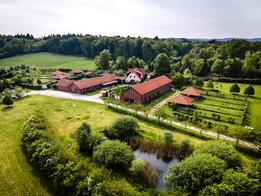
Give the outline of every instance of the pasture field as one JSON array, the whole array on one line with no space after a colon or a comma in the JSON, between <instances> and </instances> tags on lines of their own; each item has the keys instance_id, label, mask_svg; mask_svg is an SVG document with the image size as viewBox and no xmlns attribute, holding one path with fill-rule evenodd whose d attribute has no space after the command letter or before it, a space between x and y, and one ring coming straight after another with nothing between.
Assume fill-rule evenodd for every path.
<instances>
[{"instance_id":1,"label":"pasture field","mask_svg":"<svg viewBox=\"0 0 261 196\"><path fill-rule=\"evenodd\" d=\"M40 173L31 166L28 162L28 160L22 149L21 142L22 125L27 118L37 109L41 109L46 115L53 128L53 131L62 142L66 144L74 141L71 137L76 128L84 121L90 124L92 131L100 131L121 114L109 110L105 105L89 102L70 100L37 95L33 95L15 100L14 106L8 108L4 105L0 105L0 177L0 195L56 195L50 183L43 178ZM155 139L158 135L162 135L166 129L155 125L152 125L139 121L140 127L140 132L145 138ZM181 139L186 137L190 138L192 145L196 146L202 142L200 139L177 132L173 132L174 138L178 143Z\"/></svg>"},{"instance_id":2,"label":"pasture field","mask_svg":"<svg viewBox=\"0 0 261 196\"><path fill-rule=\"evenodd\" d=\"M250 97L249 100L250 104L249 105L247 116L247 117L249 120L249 125L255 129L256 130L260 130L261 128L261 85L253 85L253 86L255 90L255 95ZM214 85L214 89L217 89L226 94L230 94L229 90L233 83L227 83L215 82ZM250 85L248 84L244 84L238 83L238 84L240 88L240 95L243 95L243 92L246 87Z\"/></svg>"},{"instance_id":3,"label":"pasture field","mask_svg":"<svg viewBox=\"0 0 261 196\"><path fill-rule=\"evenodd\" d=\"M36 53L21 55L0 59L0 66L12 66L19 65L23 64L27 66L48 67L61 68L72 69L93 70L97 67L95 66L94 62L94 59L85 57L84 56L68 55L56 54L54 53L43 52L39 53Z\"/></svg>"}]
</instances>

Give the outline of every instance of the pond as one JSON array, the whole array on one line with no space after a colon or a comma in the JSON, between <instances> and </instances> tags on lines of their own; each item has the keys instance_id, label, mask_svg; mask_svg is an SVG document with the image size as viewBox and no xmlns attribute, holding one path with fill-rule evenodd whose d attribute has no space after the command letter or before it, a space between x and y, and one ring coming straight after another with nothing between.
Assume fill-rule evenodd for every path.
<instances>
[{"instance_id":1,"label":"pond","mask_svg":"<svg viewBox=\"0 0 261 196\"><path fill-rule=\"evenodd\" d=\"M160 170L159 175L158 181L156 187L156 189L162 190L164 189L163 180L163 174L165 174L167 172L168 168L171 164L175 164L180 162L180 159L176 157L172 157L172 159L168 160L168 161L158 157L156 153L146 152L142 151L138 149L136 150L135 151L135 156L136 160L138 158L144 159L143 160L148 162L152 165L157 167Z\"/></svg>"}]
</instances>

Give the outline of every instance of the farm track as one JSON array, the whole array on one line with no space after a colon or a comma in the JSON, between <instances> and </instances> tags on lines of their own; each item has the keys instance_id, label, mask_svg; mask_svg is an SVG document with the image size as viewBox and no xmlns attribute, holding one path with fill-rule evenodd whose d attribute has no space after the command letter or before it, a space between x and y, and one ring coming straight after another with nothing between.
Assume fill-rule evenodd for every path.
<instances>
[{"instance_id":1,"label":"farm track","mask_svg":"<svg viewBox=\"0 0 261 196\"><path fill-rule=\"evenodd\" d=\"M43 91L33 91L28 94L35 95L33 94L42 95L55 97L71 99L77 100L88 101L105 104L103 100L100 99L101 93L98 94L93 96L88 96L66 92L64 92L53 90L47 90ZM192 130L198 132L203 132L204 134L209 135L213 137L218 137L218 134L210 131L204 130L201 129L193 126L188 126L184 124L178 122L165 119L160 119L163 121L174 125ZM244 141L240 140L239 144L252 148L258 149L258 146L255 145L249 142ZM219 138L229 141L234 142L236 142L236 139L228 136L223 135L219 135ZM121 106L109 103L110 106L118 108L129 111L135 113L136 111L127 108L127 109ZM146 116L144 112L139 111L136 113ZM159 119L155 116L150 114L149 117L156 119Z\"/></svg>"}]
</instances>

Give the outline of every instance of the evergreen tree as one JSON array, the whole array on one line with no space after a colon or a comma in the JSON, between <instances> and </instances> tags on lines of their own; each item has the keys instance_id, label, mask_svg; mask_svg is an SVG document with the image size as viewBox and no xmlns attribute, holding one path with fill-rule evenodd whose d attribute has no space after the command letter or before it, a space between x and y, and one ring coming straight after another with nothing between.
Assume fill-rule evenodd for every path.
<instances>
[{"instance_id":1,"label":"evergreen tree","mask_svg":"<svg viewBox=\"0 0 261 196\"><path fill-rule=\"evenodd\" d=\"M11 105L13 105L13 100L8 94L6 95L5 95L2 101L3 104L8 106L9 107Z\"/></svg>"},{"instance_id":2,"label":"evergreen tree","mask_svg":"<svg viewBox=\"0 0 261 196\"><path fill-rule=\"evenodd\" d=\"M237 83L236 83L232 85L230 89L230 93L231 92L239 93L240 92L240 88Z\"/></svg>"},{"instance_id":3,"label":"evergreen tree","mask_svg":"<svg viewBox=\"0 0 261 196\"><path fill-rule=\"evenodd\" d=\"M255 93L255 91L252 85L248 86L244 91L244 94L249 96L250 95L254 95Z\"/></svg>"}]
</instances>

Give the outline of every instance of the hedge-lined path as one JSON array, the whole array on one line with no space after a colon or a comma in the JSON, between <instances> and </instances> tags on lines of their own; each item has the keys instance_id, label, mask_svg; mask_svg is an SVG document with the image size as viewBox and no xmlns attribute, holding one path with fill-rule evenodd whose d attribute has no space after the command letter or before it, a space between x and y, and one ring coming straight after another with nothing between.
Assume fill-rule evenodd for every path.
<instances>
[{"instance_id":1,"label":"hedge-lined path","mask_svg":"<svg viewBox=\"0 0 261 196\"><path fill-rule=\"evenodd\" d=\"M101 93L91 96L89 96L78 94L68 92L64 92L55 90L40 90L38 91L32 91L28 94L30 95L34 95L35 94L49 96L53 97L71 99L76 100L89 101L104 104L106 103L101 99L100 100ZM215 137L218 137L217 133L201 129L193 126L189 126L182 123L169 120L160 118L160 120L177 126L192 130L200 133L201 132L207 135ZM252 148L259 149L259 146L253 144L245 141L239 140L239 144ZM107 105L129 111L135 113L137 113L134 110L117 105L109 103L107 103ZM219 138L236 143L237 140L234 138L220 134ZM159 118L151 114L147 116L154 119L158 119ZM145 116L146 116L145 113L141 112L142 111L137 111L138 114Z\"/></svg>"}]
</instances>

